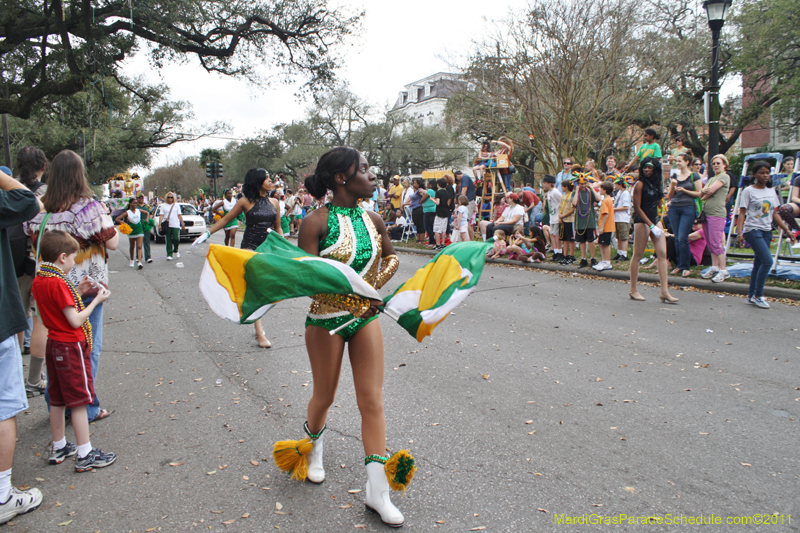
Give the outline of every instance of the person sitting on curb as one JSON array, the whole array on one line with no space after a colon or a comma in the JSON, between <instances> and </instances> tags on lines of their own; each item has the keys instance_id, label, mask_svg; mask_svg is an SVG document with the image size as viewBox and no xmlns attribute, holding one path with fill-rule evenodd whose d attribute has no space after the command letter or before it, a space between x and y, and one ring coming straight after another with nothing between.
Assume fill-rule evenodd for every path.
<instances>
[{"instance_id":1,"label":"person sitting on curb","mask_svg":"<svg viewBox=\"0 0 800 533\"><path fill-rule=\"evenodd\" d=\"M540 263L545 257L543 252L545 244L543 232L536 226L530 226L531 235L530 239L524 236L524 226L518 224L514 229L514 233L512 239L512 244L508 245L509 258L519 260L525 263Z\"/></svg>"}]
</instances>

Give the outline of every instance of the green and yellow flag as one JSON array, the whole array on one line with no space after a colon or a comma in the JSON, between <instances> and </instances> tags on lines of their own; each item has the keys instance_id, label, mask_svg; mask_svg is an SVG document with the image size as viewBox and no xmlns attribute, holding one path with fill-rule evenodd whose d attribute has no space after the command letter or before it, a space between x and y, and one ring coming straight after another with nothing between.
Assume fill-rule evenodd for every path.
<instances>
[{"instance_id":1,"label":"green and yellow flag","mask_svg":"<svg viewBox=\"0 0 800 533\"><path fill-rule=\"evenodd\" d=\"M420 342L431 333L434 328L447 317L452 310L465 299L478 281L485 263L487 251L493 246L493 242L455 242L442 250L425 266L420 269L391 295L384 299L384 312L395 320Z\"/></svg>"},{"instance_id":2,"label":"green and yellow flag","mask_svg":"<svg viewBox=\"0 0 800 533\"><path fill-rule=\"evenodd\" d=\"M221 317L242 324L251 323L260 318L278 302L282 300L318 294L353 294L367 298L381 300L380 295L350 267L340 262L308 254L275 232L270 232L262 245L255 251L245 250L219 245L210 244L200 281L200 290L212 310Z\"/></svg>"}]
</instances>

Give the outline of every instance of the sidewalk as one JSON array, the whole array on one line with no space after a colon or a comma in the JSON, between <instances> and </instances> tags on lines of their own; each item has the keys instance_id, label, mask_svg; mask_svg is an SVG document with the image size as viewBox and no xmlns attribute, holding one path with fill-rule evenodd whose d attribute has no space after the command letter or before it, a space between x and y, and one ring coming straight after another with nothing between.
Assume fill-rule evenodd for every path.
<instances>
[{"instance_id":1,"label":"sidewalk","mask_svg":"<svg viewBox=\"0 0 800 533\"><path fill-rule=\"evenodd\" d=\"M613 270L599 271L589 268L580 269L575 266L567 266L549 262L537 263L522 263L518 261L503 259L491 259L486 262L509 265L524 268L563 272L575 273L602 278L626 281L631 280L628 272L617 271ZM728 282L714 283L709 280L669 276L669 282L670 286L689 287L697 289L741 295L747 295L748 285L744 283L734 283ZM764 296L772 298L782 298L800 301L800 290L765 286L764 291ZM431 250L399 247L395 245L395 250L399 252L433 256L438 252ZM660 278L655 274L639 273L639 281L658 284Z\"/></svg>"}]
</instances>

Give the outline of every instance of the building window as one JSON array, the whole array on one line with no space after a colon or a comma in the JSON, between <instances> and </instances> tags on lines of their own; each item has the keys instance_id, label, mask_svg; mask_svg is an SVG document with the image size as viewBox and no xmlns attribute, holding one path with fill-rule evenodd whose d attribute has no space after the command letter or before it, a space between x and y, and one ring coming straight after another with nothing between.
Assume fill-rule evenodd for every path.
<instances>
[{"instance_id":1,"label":"building window","mask_svg":"<svg viewBox=\"0 0 800 533\"><path fill-rule=\"evenodd\" d=\"M431 88L432 84L428 83L426 83L425 86L425 97L429 97L430 96Z\"/></svg>"}]
</instances>

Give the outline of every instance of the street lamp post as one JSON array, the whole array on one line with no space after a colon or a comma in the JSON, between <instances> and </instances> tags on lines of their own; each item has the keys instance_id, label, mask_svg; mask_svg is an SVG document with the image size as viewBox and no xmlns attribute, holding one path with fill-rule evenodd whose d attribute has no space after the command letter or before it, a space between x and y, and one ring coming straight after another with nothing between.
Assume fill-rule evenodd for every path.
<instances>
[{"instance_id":1,"label":"street lamp post","mask_svg":"<svg viewBox=\"0 0 800 533\"><path fill-rule=\"evenodd\" d=\"M721 114L721 108L719 100L719 93L720 87L718 78L719 70L719 39L721 30L724 24L726 14L733 0L707 0L702 3L707 14L709 27L712 32L712 63L710 83L706 95L708 108L707 119L709 131L708 136L708 161L719 153L719 122Z\"/></svg>"}]
</instances>

